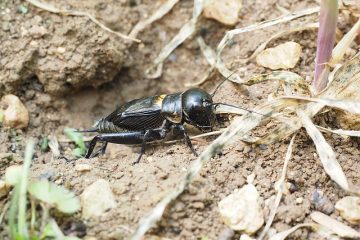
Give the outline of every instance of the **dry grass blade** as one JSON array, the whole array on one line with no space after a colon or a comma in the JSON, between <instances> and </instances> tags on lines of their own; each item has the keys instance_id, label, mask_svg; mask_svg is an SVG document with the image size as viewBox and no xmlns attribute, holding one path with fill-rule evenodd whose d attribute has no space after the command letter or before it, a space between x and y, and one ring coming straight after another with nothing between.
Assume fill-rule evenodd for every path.
<instances>
[{"instance_id":1,"label":"dry grass blade","mask_svg":"<svg viewBox=\"0 0 360 240\"><path fill-rule=\"evenodd\" d=\"M334 75L333 80L324 91L321 92L317 97L321 96L323 98L335 98L339 99L344 98L352 94L358 94L358 87L354 87L352 90L350 87L355 84L358 84L360 77L360 57L359 53L348 61L338 69ZM352 92L348 92L351 90Z\"/></svg>"},{"instance_id":2,"label":"dry grass blade","mask_svg":"<svg viewBox=\"0 0 360 240\"><path fill-rule=\"evenodd\" d=\"M307 132L312 139L315 145L320 159L323 165L325 171L330 177L333 180L342 188L347 191L349 190L349 187L347 179L340 165L336 159L335 153L328 143L327 143L325 139L319 130L314 125L311 120L305 112L299 109L297 110L297 114L301 120Z\"/></svg>"},{"instance_id":3,"label":"dry grass blade","mask_svg":"<svg viewBox=\"0 0 360 240\"><path fill-rule=\"evenodd\" d=\"M320 103L327 106L344 110L356 114L360 114L360 102L342 100L324 99L318 98L298 97L283 97L279 98L274 101L280 100L279 101L283 100L287 102L288 102L289 105L296 104L301 104L301 102L313 102Z\"/></svg>"},{"instance_id":4,"label":"dry grass blade","mask_svg":"<svg viewBox=\"0 0 360 240\"><path fill-rule=\"evenodd\" d=\"M259 144L270 144L285 139L295 132L299 129L300 129L302 125L300 121L297 120L299 119L291 119L287 122L285 122L280 125L279 125L273 130L269 133L264 136L255 143Z\"/></svg>"},{"instance_id":5,"label":"dry grass blade","mask_svg":"<svg viewBox=\"0 0 360 240\"><path fill-rule=\"evenodd\" d=\"M201 138L212 136L219 135L225 131L223 130L217 130L219 131L214 131L201 134L193 136L190 136L190 138L191 140ZM150 144L173 144L177 142L184 141L180 139L176 139L178 140L170 140L165 142L161 141L149 143Z\"/></svg>"},{"instance_id":6,"label":"dry grass blade","mask_svg":"<svg viewBox=\"0 0 360 240\"><path fill-rule=\"evenodd\" d=\"M147 19L141 21L135 25L135 26L129 34L129 37L136 38L139 32L140 32L146 28L147 26L160 19L170 11L175 5L175 4L179 2L179 0L169 0L160 6L156 12Z\"/></svg>"},{"instance_id":7,"label":"dry grass blade","mask_svg":"<svg viewBox=\"0 0 360 240\"><path fill-rule=\"evenodd\" d=\"M210 74L214 69L218 69L218 70L224 77L228 77L229 75L226 70L228 70L225 65L221 59L221 54L226 45L230 42L234 36L243 33L249 32L268 27L285 22L304 16L319 12L319 7L313 8L293 13L288 14L284 16L274 19L254 24L243 28L231 30L227 32L219 44L216 51L216 56L213 50L203 45L202 51L211 66L207 73L210 73L200 81L192 84L190 86L199 85L205 82ZM249 60L258 54L268 43L268 42L262 44L248 60ZM235 73L232 75L231 80L235 82L242 82L240 76ZM279 37L284 33L278 34L280 35L274 37L274 38ZM307 26L310 28L311 26Z\"/></svg>"},{"instance_id":8,"label":"dry grass blade","mask_svg":"<svg viewBox=\"0 0 360 240\"><path fill-rule=\"evenodd\" d=\"M290 234L294 232L300 228L305 227L315 228L317 227L316 224L306 223L302 223L304 224L299 224L289 229L276 234L270 237L269 240L285 240Z\"/></svg>"},{"instance_id":9,"label":"dry grass blade","mask_svg":"<svg viewBox=\"0 0 360 240\"><path fill-rule=\"evenodd\" d=\"M358 95L358 85L360 78L360 65L359 56L354 56L351 60L347 62L337 70L334 76L333 80L324 91L317 96L318 98L327 99L340 99L353 98ZM285 138L289 136L296 131L300 129L302 125L298 118L292 118L278 126L271 132L258 141L258 143L269 144L274 142ZM321 103L312 102L308 102L304 107L305 111L309 117L315 116L325 105Z\"/></svg>"},{"instance_id":10,"label":"dry grass blade","mask_svg":"<svg viewBox=\"0 0 360 240\"><path fill-rule=\"evenodd\" d=\"M360 237L360 233L340 222L320 212L314 212L309 216L313 219L312 220L318 223L331 231L341 237L348 238L359 239Z\"/></svg>"},{"instance_id":11,"label":"dry grass blade","mask_svg":"<svg viewBox=\"0 0 360 240\"><path fill-rule=\"evenodd\" d=\"M124 39L133 41L137 42L141 42L139 39L133 38L124 34L114 31L107 27L96 19L96 18L88 13L80 11L64 10L59 9L52 5L51 4L42 2L38 0L25 0L28 2L37 7L50 12L60 14L76 16L83 16L87 17L93 22L99 26L103 29L116 35Z\"/></svg>"},{"instance_id":12,"label":"dry grass blade","mask_svg":"<svg viewBox=\"0 0 360 240\"><path fill-rule=\"evenodd\" d=\"M285 186L286 173L289 160L291 159L292 153L293 145L296 135L294 135L291 140L289 145L285 156L284 165L282 171L281 176L278 182L279 184L279 189L277 193L275 201L269 216L267 222L258 239L258 240L262 240L265 236L271 226L276 214L278 206L279 206Z\"/></svg>"},{"instance_id":13,"label":"dry grass blade","mask_svg":"<svg viewBox=\"0 0 360 240\"><path fill-rule=\"evenodd\" d=\"M316 7L314 8L307 9L293 13L288 14L274 19L265 21L258 23L242 28L231 30L227 32L220 42L217 48L217 53L216 62L220 62L221 61L221 57L220 57L223 50L227 45L233 38L236 35L257 30L276 25L277 24L283 23L301 17L319 12L320 8ZM211 67L212 68L216 66L216 64Z\"/></svg>"},{"instance_id":14,"label":"dry grass blade","mask_svg":"<svg viewBox=\"0 0 360 240\"><path fill-rule=\"evenodd\" d=\"M196 25L197 20L201 13L205 4L206 0L194 0L194 7L192 19L185 24L180 30L178 34L163 48L157 58L155 59L152 67L146 70L146 76L149 78L157 78L161 76L162 72L162 65L164 61L171 53L173 51L182 43L195 31Z\"/></svg>"},{"instance_id":15,"label":"dry grass blade","mask_svg":"<svg viewBox=\"0 0 360 240\"><path fill-rule=\"evenodd\" d=\"M249 86L252 85L267 81L274 81L274 80L278 81L283 82L290 85L295 91L295 89L299 91L300 91L300 93L308 94L311 90L309 84L299 75L293 72L287 71L273 71L272 73L268 74L266 74L256 75L248 79L244 84Z\"/></svg>"},{"instance_id":16,"label":"dry grass blade","mask_svg":"<svg viewBox=\"0 0 360 240\"><path fill-rule=\"evenodd\" d=\"M278 38L291 34L295 32L299 32L309 30L315 29L319 27L319 23L309 23L302 26L289 28L289 29L282 31L279 32L273 35L267 40L257 47L256 49L251 56L247 58L241 59L236 60L236 62L246 63L250 60L256 57L259 53L263 51L270 42Z\"/></svg>"},{"instance_id":17,"label":"dry grass blade","mask_svg":"<svg viewBox=\"0 0 360 240\"><path fill-rule=\"evenodd\" d=\"M330 60L329 63L330 66L334 66L341 61L346 51L355 38L357 36L360 29L360 17L357 22L351 29L341 40L332 51L332 55Z\"/></svg>"},{"instance_id":18,"label":"dry grass blade","mask_svg":"<svg viewBox=\"0 0 360 240\"><path fill-rule=\"evenodd\" d=\"M360 137L360 131L349 130L337 129L336 130L325 128L320 126L316 126L317 128L321 130L321 131L328 132L340 135L356 137Z\"/></svg>"},{"instance_id":19,"label":"dry grass blade","mask_svg":"<svg viewBox=\"0 0 360 240\"><path fill-rule=\"evenodd\" d=\"M222 60L217 61L216 63L216 52L209 46L205 43L202 37L198 37L197 40L201 50L207 61L211 66L215 66L216 64L216 68L223 76L227 76L228 79L233 82L238 83L240 84L244 82L237 74L235 74L226 67ZM188 86L195 86L203 84L209 77L211 73L214 68L213 68L209 70L208 71L207 75L197 82L189 84L186 85Z\"/></svg>"}]
</instances>

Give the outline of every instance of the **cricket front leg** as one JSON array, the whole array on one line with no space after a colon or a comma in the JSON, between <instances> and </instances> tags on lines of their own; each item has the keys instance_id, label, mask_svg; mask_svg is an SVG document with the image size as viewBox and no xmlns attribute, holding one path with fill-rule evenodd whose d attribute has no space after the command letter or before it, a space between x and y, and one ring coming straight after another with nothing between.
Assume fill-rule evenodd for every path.
<instances>
[{"instance_id":1,"label":"cricket front leg","mask_svg":"<svg viewBox=\"0 0 360 240\"><path fill-rule=\"evenodd\" d=\"M183 136L186 144L191 150L194 155L197 156L198 156L198 155L195 149L194 148L192 143L186 130L183 125L178 125L174 126Z\"/></svg>"}]
</instances>

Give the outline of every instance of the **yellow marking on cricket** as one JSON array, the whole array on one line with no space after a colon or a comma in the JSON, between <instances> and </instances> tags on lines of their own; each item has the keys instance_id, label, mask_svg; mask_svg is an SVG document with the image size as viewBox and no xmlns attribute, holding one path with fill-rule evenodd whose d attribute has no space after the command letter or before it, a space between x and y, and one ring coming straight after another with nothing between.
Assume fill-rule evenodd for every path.
<instances>
[{"instance_id":1,"label":"yellow marking on cricket","mask_svg":"<svg viewBox=\"0 0 360 240\"><path fill-rule=\"evenodd\" d=\"M154 104L159 105L157 106L162 106L162 103L164 99L166 96L167 95L163 94L158 96L154 99Z\"/></svg>"}]
</instances>

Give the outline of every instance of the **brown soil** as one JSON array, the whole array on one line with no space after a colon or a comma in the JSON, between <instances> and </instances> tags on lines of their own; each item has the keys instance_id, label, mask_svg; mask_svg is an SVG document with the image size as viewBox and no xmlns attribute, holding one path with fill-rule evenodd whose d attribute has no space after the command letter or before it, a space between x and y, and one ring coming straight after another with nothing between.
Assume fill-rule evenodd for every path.
<instances>
[{"instance_id":1,"label":"brown soil","mask_svg":"<svg viewBox=\"0 0 360 240\"><path fill-rule=\"evenodd\" d=\"M0 38L0 96L10 92L19 96L29 110L31 123L25 131L14 131L0 127L0 155L13 155L13 161L1 160L0 171L3 175L5 167L18 163L27 139L31 137L39 141L42 137L54 134L61 140L65 138L63 133L64 127L87 128L95 121L129 100L159 93L169 93L185 90L185 84L197 81L206 72L208 65L193 36L176 49L165 63L162 77L156 80L146 79L143 73L162 48L192 15L192 0L180 1L169 14L139 34L142 44L130 44L106 32L84 17L63 16L42 11L18 0L0 2L1 19ZM51 153L44 153L37 147L31 170L32 177L47 176L51 180L70 188L80 195L83 189L101 177L108 180L116 197L118 207L109 211L100 218L82 221L79 214L63 222L59 220L62 228L69 224L81 221L86 225L86 237L95 237L99 239L126 239L139 222L167 193L175 188L195 158L183 143L149 146L141 162L134 166L130 165L138 155L138 148L110 144L105 155L90 160L81 159L76 162L87 163L94 167L90 172L82 173L74 171L74 163L63 159L51 161ZM220 200L245 184L246 177L252 173L256 174L255 185L261 196L261 200L267 216L275 195L274 183L278 180L289 139L267 146L253 146L238 142L228 146L219 154L206 164L189 188L167 211L160 224L149 233L148 238L157 236L173 239L215 239L228 230L220 218L217 205ZM325 173L316 153L315 147L305 132L301 132L296 141L287 176L292 185L292 192L283 198L272 227L278 232L300 223L309 221L309 214L316 209L337 218L334 203L345 194ZM94 15L112 29L126 33L140 20L148 16L164 1L136 0L123 1L103 0L79 1L68 0L64 1L50 1L56 6L86 11ZM242 66L237 60L251 54L257 46L274 33L284 28L316 21L318 17L314 15L237 37L231 46L224 51L224 60L244 78L267 71L252 62ZM291 12L315 6L317 1L267 0L244 1L237 28L283 15L276 7L277 3ZM272 82L249 87L239 87L227 81L214 99L251 108L266 100L268 95L276 86ZM326 138L334 149L349 181L356 185L360 184L359 140L327 134ZM303 48L301 59L294 71L311 80L314 63L316 36L315 31L304 31L273 41L270 46L290 40L300 43ZM203 36L207 44L215 48L225 32L229 29L212 20L200 19L198 33ZM301 229L292 234L292 239L320 239L308 229ZM319 118L323 126L337 127L334 117L330 114ZM193 141L200 153L214 138ZM215 77L202 87L210 91L221 78ZM69 157L72 144L61 142L61 151ZM341 17L340 30L348 29L350 25L346 17ZM0 227L0 239L8 239L4 228ZM20 4L29 8L26 14L18 11ZM297 204L296 199L302 197L304 202ZM264 134L268 129L261 129L257 133ZM3 199L0 203L2 207L8 199ZM316 195L323 192L320 200ZM232 239L239 239L237 234Z\"/></svg>"}]
</instances>

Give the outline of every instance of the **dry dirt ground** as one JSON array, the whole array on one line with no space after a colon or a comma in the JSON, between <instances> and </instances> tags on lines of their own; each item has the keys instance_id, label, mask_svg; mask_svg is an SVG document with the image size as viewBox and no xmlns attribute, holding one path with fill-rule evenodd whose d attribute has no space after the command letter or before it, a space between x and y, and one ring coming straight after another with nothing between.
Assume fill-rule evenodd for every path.
<instances>
[{"instance_id":1,"label":"dry dirt ground","mask_svg":"<svg viewBox=\"0 0 360 240\"><path fill-rule=\"evenodd\" d=\"M0 153L13 155L12 162L1 158L0 173L3 174L6 167L18 163L27 139L31 137L39 141L42 137L54 134L61 140L65 139L63 131L65 127L88 128L95 121L129 100L159 93L169 93L185 90L185 84L197 81L206 72L208 65L195 40L197 35L202 35L206 43L215 48L228 28L212 20L200 19L197 33L174 51L165 63L161 79L145 79L144 71L165 45L191 16L193 3L189 0L180 1L169 14L140 33L141 44L129 43L103 30L84 17L62 16L37 9L22 1L1 0L0 5L0 95L10 92L17 95L25 104L30 114L30 124L24 132L0 128ZM126 239L143 217L170 191L175 188L195 158L184 144L180 143L150 146L139 165L131 166L132 161L136 159L139 149L120 145L110 145L105 155L89 160L81 158L78 162L90 164L93 168L90 172L80 173L74 170L74 163L63 159L51 160L51 153L42 153L38 144L31 168L31 177L47 176L51 180L70 188L79 195L89 185L101 177L108 180L115 195L118 207L106 212L102 217L85 221L80 218L80 214L57 220L67 234L83 224L87 227L78 231L79 236L94 237L98 239ZM220 200L245 184L247 175L256 174L255 185L261 196L262 205L267 217L275 194L274 184L279 177L289 139L269 146L254 146L239 142L232 144L206 164L189 188L167 211L161 222L147 236L158 236L173 239L215 239L228 230L220 218L217 205ZM334 209L335 202L345 194L325 173L316 153L315 146L303 131L296 140L293 155L289 165L287 177L291 184L291 193L284 196L273 224L275 231L281 231L303 222L309 221L309 214L316 209L334 217L338 216ZM59 1L50 1L56 6L86 11L94 15L112 29L126 33L140 20L150 15L164 1L136 0L97 0L81 1L71 0ZM239 71L243 78L268 71L252 62L243 66L237 59L249 56L256 47L274 33L287 27L317 21L317 16L313 15L301 19L239 36L225 51L223 56L230 69ZM266 0L244 1L237 28L283 15L277 6L293 11L316 6L318 1ZM251 108L266 100L268 95L275 87L272 82L251 87L239 87L227 81L214 99ZM349 181L356 185L360 184L359 139L345 139L336 135L327 134L326 138L334 149ZM316 31L305 31L289 35L272 42L270 46L289 40L297 41L303 48L301 58L294 71L311 80L315 53ZM320 239L307 229L301 229L292 234L291 239ZM337 124L332 115L322 115L319 121L322 125L336 128ZM194 141L197 151L201 152L214 138L210 138ZM210 91L222 79L217 75L202 87ZM60 142L62 153L69 157L72 144ZM349 28L348 19L341 15L339 28L344 31ZM8 239L4 227L0 226L0 239ZM28 8L25 14L19 10L20 5ZM0 206L4 206L7 198L0 200ZM259 135L264 134L266 129L256 131ZM323 194L320 200L315 196ZM303 201L295 200L303 197Z\"/></svg>"}]
</instances>

